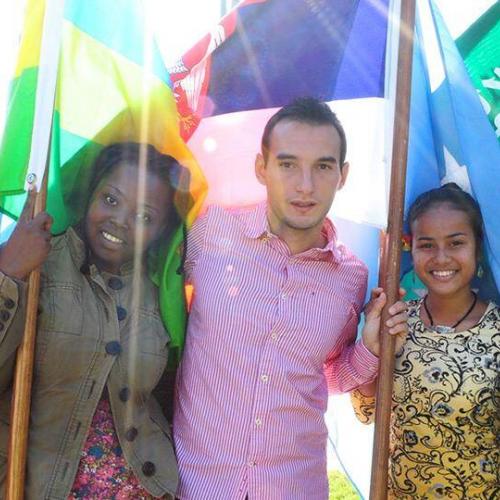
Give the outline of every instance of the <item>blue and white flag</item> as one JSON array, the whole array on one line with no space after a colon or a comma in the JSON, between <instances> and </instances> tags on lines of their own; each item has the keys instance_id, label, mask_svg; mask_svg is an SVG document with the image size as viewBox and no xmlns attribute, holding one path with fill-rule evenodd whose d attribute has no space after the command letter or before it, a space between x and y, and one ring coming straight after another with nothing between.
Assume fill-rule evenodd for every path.
<instances>
[{"instance_id":1,"label":"blue and white flag","mask_svg":"<svg viewBox=\"0 0 500 500\"><path fill-rule=\"evenodd\" d=\"M438 10L431 0L417 1L416 33L414 59L406 200L409 205L420 192L447 182L455 182L474 196L480 205L485 225L485 253L495 281L484 284L485 294L490 297L497 297L500 283L500 199L497 192L500 181L500 147L494 130L490 123L455 43L450 35Z\"/></svg>"}]
</instances>

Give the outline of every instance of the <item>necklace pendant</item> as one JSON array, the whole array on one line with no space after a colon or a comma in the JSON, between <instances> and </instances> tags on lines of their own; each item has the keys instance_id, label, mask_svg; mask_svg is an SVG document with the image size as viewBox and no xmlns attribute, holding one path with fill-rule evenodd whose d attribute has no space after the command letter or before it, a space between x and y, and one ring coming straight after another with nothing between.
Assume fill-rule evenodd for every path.
<instances>
[{"instance_id":1,"label":"necklace pendant","mask_svg":"<svg viewBox=\"0 0 500 500\"><path fill-rule=\"evenodd\" d=\"M429 327L431 328L430 329L439 334L446 334L455 333L455 328L449 326L443 325L433 325Z\"/></svg>"},{"instance_id":2,"label":"necklace pendant","mask_svg":"<svg viewBox=\"0 0 500 500\"><path fill-rule=\"evenodd\" d=\"M432 316L427 305L427 301L428 295L425 296L423 300L423 305L430 322L430 326L429 328L439 334L444 334L455 333L455 328L460 324L470 315L474 308L477 302L478 297L476 293L472 292L473 296L473 300L471 305L465 314L456 322L452 326L440 325L434 325L434 321Z\"/></svg>"}]
</instances>

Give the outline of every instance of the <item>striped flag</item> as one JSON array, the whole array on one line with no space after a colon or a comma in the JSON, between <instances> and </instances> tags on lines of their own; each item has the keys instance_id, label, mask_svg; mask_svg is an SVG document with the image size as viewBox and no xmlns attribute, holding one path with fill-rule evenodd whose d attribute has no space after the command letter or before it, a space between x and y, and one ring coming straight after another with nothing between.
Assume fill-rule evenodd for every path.
<instances>
[{"instance_id":1,"label":"striped flag","mask_svg":"<svg viewBox=\"0 0 500 500\"><path fill-rule=\"evenodd\" d=\"M43 84L41 59L55 49L58 62L54 104L49 111L52 115L52 125L49 170L47 210L54 218L53 233L59 233L82 218L90 167L102 147L112 142L123 141L150 142L161 152L175 156L185 167L190 179L179 179L179 190L188 189L179 195L177 206L187 223L191 223L203 199L206 186L202 173L179 133L179 122L170 79L150 32L146 29L147 17L140 0L65 0L62 13L59 47L47 42L47 21L55 0L29 0L26 11L26 21L15 76L12 82L5 130L0 149L0 205L4 213L17 217L24 202L25 180L30 159L37 98ZM182 282L177 270L180 264L180 256L176 249L183 236L179 227L152 278L160 285L160 303L163 317L167 323L174 345L182 344L184 324L178 321ZM188 207L179 205L186 198L192 201Z\"/></svg>"}]
</instances>

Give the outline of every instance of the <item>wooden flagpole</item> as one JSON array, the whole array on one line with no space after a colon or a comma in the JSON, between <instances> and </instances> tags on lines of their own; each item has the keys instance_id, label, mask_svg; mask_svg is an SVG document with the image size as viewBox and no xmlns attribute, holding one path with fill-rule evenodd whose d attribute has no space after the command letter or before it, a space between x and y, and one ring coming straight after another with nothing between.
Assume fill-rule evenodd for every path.
<instances>
[{"instance_id":1,"label":"wooden flagpole","mask_svg":"<svg viewBox=\"0 0 500 500\"><path fill-rule=\"evenodd\" d=\"M397 70L397 80L391 174L388 225L385 246L382 253L385 260L382 264L383 273L381 285L386 292L388 300L382 314L382 325L388 318L387 307L399 299L399 288L401 241L404 212L404 201L408 144L411 79L415 17L415 0L401 0L401 6ZM389 443L389 434L392 400L394 361L394 339L388 334L386 326L382 326L380 364L377 388L377 400L372 464L370 500L386 500L387 494Z\"/></svg>"},{"instance_id":2,"label":"wooden flagpole","mask_svg":"<svg viewBox=\"0 0 500 500\"><path fill-rule=\"evenodd\" d=\"M40 282L40 270L36 269L30 273L28 284L27 300L24 336L18 349L13 385L13 391L11 407L10 434L8 452L8 464L6 480L6 500L22 500L24 496L25 468L27 454L31 392L36 335L36 328ZM40 192L37 193L32 217L45 210L47 190L47 175L45 175Z\"/></svg>"},{"instance_id":3,"label":"wooden flagpole","mask_svg":"<svg viewBox=\"0 0 500 500\"><path fill-rule=\"evenodd\" d=\"M61 40L64 8L64 0L46 0L41 41L31 147L26 186L39 187L39 191L36 197L33 217L45 209L47 188L48 167L50 159L50 142ZM25 468L27 455L31 391L35 350L36 327L40 282L40 270L35 270L29 275L24 335L17 353L16 367L14 375L11 411L5 498L9 500L22 500L24 496ZM32 15L29 11L25 15Z\"/></svg>"}]
</instances>

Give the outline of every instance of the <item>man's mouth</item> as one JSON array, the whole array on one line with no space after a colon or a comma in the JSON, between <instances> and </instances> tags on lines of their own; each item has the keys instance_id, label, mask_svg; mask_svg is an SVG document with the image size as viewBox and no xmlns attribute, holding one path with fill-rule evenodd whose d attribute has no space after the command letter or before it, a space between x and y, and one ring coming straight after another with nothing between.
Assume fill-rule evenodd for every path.
<instances>
[{"instance_id":1,"label":"man's mouth","mask_svg":"<svg viewBox=\"0 0 500 500\"><path fill-rule=\"evenodd\" d=\"M312 201L305 201L299 200L295 200L290 203L295 207L301 209L308 209L314 207L316 204L316 202Z\"/></svg>"},{"instance_id":2,"label":"man's mouth","mask_svg":"<svg viewBox=\"0 0 500 500\"><path fill-rule=\"evenodd\" d=\"M106 231L101 231L101 235L102 235L104 239L112 243L120 245L124 244L124 240L121 239L113 235Z\"/></svg>"}]
</instances>

